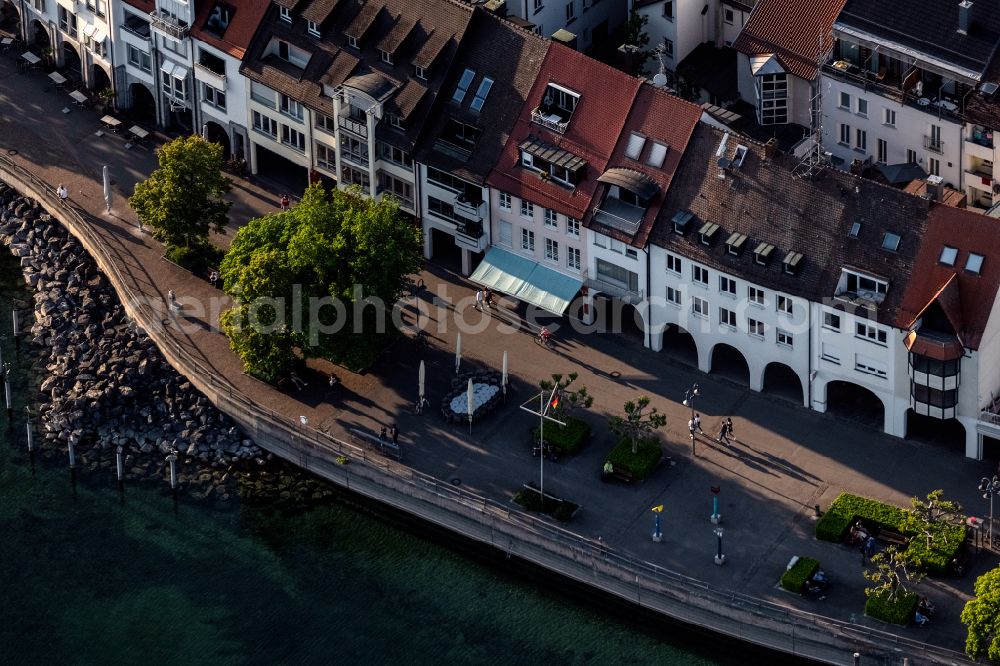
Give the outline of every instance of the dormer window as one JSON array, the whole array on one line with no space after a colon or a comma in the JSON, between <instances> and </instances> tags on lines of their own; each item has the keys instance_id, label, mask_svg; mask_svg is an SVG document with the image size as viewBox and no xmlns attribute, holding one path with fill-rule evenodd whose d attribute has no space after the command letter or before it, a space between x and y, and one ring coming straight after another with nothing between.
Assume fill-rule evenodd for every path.
<instances>
[{"instance_id":1,"label":"dormer window","mask_svg":"<svg viewBox=\"0 0 1000 666\"><path fill-rule=\"evenodd\" d=\"M489 77L484 77L479 86L473 100L470 105L470 109L477 112L481 111L487 97L494 83L493 79Z\"/></svg>"},{"instance_id":2,"label":"dormer window","mask_svg":"<svg viewBox=\"0 0 1000 666\"><path fill-rule=\"evenodd\" d=\"M397 115L393 114L388 114L389 124L394 128L405 131L405 122L403 118Z\"/></svg>"},{"instance_id":3,"label":"dormer window","mask_svg":"<svg viewBox=\"0 0 1000 666\"><path fill-rule=\"evenodd\" d=\"M453 94L452 101L461 104L467 93L472 81L475 76L475 71L466 67L459 81Z\"/></svg>"},{"instance_id":4,"label":"dormer window","mask_svg":"<svg viewBox=\"0 0 1000 666\"><path fill-rule=\"evenodd\" d=\"M801 253L790 251L785 257L782 264L783 272L789 275L797 275L802 265L804 258Z\"/></svg>"},{"instance_id":5,"label":"dormer window","mask_svg":"<svg viewBox=\"0 0 1000 666\"><path fill-rule=\"evenodd\" d=\"M284 21L291 23L292 21L292 17L290 9L283 7L279 7L279 17Z\"/></svg>"},{"instance_id":6,"label":"dormer window","mask_svg":"<svg viewBox=\"0 0 1000 666\"><path fill-rule=\"evenodd\" d=\"M427 76L426 69L423 67L414 65L414 76L419 79L423 80L427 80Z\"/></svg>"},{"instance_id":7,"label":"dormer window","mask_svg":"<svg viewBox=\"0 0 1000 666\"><path fill-rule=\"evenodd\" d=\"M984 259L983 255L973 253L969 253L965 267L965 270L969 272L977 275L981 274L981 270L983 265Z\"/></svg>"},{"instance_id":8,"label":"dormer window","mask_svg":"<svg viewBox=\"0 0 1000 666\"><path fill-rule=\"evenodd\" d=\"M307 30L309 34L317 37L321 36L319 25L315 22L311 21L307 21Z\"/></svg>"},{"instance_id":9,"label":"dormer window","mask_svg":"<svg viewBox=\"0 0 1000 666\"><path fill-rule=\"evenodd\" d=\"M882 303L888 290L888 282L883 279L861 273L851 269L843 268L834 296L840 296L844 295L876 303Z\"/></svg>"},{"instance_id":10,"label":"dormer window","mask_svg":"<svg viewBox=\"0 0 1000 666\"><path fill-rule=\"evenodd\" d=\"M699 230L699 242L704 245L709 246L711 245L719 229L719 225L714 223L706 222Z\"/></svg>"},{"instance_id":11,"label":"dormer window","mask_svg":"<svg viewBox=\"0 0 1000 666\"><path fill-rule=\"evenodd\" d=\"M646 141L646 137L633 131L630 135L628 145L625 152L625 156L633 160L638 160Z\"/></svg>"},{"instance_id":12,"label":"dormer window","mask_svg":"<svg viewBox=\"0 0 1000 666\"><path fill-rule=\"evenodd\" d=\"M776 246L762 242L755 248L754 255L755 263L759 265L766 266L769 262L772 254Z\"/></svg>"},{"instance_id":13,"label":"dormer window","mask_svg":"<svg viewBox=\"0 0 1000 666\"><path fill-rule=\"evenodd\" d=\"M897 252L901 241L900 235L892 232L886 232L883 236L881 247L883 249L892 252Z\"/></svg>"},{"instance_id":14,"label":"dormer window","mask_svg":"<svg viewBox=\"0 0 1000 666\"><path fill-rule=\"evenodd\" d=\"M727 253L734 256L739 256L742 252L744 246L748 238L747 235L734 232L729 237L726 242Z\"/></svg>"},{"instance_id":15,"label":"dormer window","mask_svg":"<svg viewBox=\"0 0 1000 666\"><path fill-rule=\"evenodd\" d=\"M348 36L347 37L348 46L355 49L360 49L359 41L356 37Z\"/></svg>"},{"instance_id":16,"label":"dormer window","mask_svg":"<svg viewBox=\"0 0 1000 666\"><path fill-rule=\"evenodd\" d=\"M646 164L657 169L661 167L669 150L669 146L658 142L653 142L647 158Z\"/></svg>"},{"instance_id":17,"label":"dormer window","mask_svg":"<svg viewBox=\"0 0 1000 666\"><path fill-rule=\"evenodd\" d=\"M680 210L672 217L673 229L673 233L680 235L686 234L690 221L695 216L692 212L685 210Z\"/></svg>"},{"instance_id":18,"label":"dormer window","mask_svg":"<svg viewBox=\"0 0 1000 666\"><path fill-rule=\"evenodd\" d=\"M547 86L540 104L532 113L532 121L554 131L561 133L565 133L580 98L580 94L554 83L550 82Z\"/></svg>"},{"instance_id":19,"label":"dormer window","mask_svg":"<svg viewBox=\"0 0 1000 666\"><path fill-rule=\"evenodd\" d=\"M383 50L379 50L380 58L382 62L391 65L393 64L393 58L392 54L388 51Z\"/></svg>"}]
</instances>

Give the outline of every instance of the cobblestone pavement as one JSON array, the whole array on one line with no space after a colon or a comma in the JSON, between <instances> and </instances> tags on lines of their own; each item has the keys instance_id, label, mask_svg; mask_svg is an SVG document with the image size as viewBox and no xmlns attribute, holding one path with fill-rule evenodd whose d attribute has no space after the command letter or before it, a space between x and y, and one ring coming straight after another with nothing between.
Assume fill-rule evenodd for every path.
<instances>
[{"instance_id":1,"label":"cobblestone pavement","mask_svg":"<svg viewBox=\"0 0 1000 666\"><path fill-rule=\"evenodd\" d=\"M420 275L428 287L405 307L410 321L418 302L428 318L429 347L419 349L403 338L368 372L360 375L334 368L343 384L330 390L319 373L332 369L318 362L305 390L279 390L245 376L214 323L228 300L205 281L164 261L160 244L139 232L126 200L134 185L156 166L151 147L127 147L124 136L99 131L99 113L74 107L65 92L53 89L43 73L17 74L12 56L0 56L0 150L56 187L61 182L69 186L71 203L87 213L128 277L149 298L163 299L171 288L186 305L188 328L175 334L188 349L259 402L290 417L308 416L311 425L341 436L349 426L377 432L380 425L398 424L407 465L503 501L525 482L540 479L540 461L530 455L528 431L536 422L517 405L532 396L539 380L554 372L576 372L597 400L587 415L595 434L579 456L544 463L545 489L583 505L569 529L623 551L716 585L836 618L889 629L862 616L864 583L858 552L813 539L814 505L826 506L843 489L906 505L908 498L940 487L979 516L987 510L975 487L980 477L992 470L988 463L966 460L956 449L896 439L852 421L809 411L789 400L750 391L745 385L714 375L704 375L667 352L656 354L643 348L640 339L626 334L558 332L551 351L535 344L512 309L486 316L472 309L472 287L465 279L433 266ZM674 465L662 467L650 480L629 486L599 482L600 463L612 444L605 417L641 393L669 417L663 440ZM457 319L464 320L462 368L500 368L502 352L508 350L513 391L506 405L471 429L446 424L437 410L454 374ZM997 564L994 556L983 553L965 579L927 580L918 589L935 601L939 612L930 626L897 629L903 635L961 651L965 632L957 617L978 573ZM780 591L775 583L792 555L815 556L834 580L826 601L809 601ZM696 406L709 433L725 415L734 418L737 441L729 448L704 440L693 457L685 425L690 413L681 404L684 390L696 381L702 390ZM218 240L225 245L238 225L250 217L276 210L277 196L257 184L235 180L232 225ZM716 538L709 520L713 485L719 485L727 564L713 565ZM430 408L423 417L411 413L417 390L417 365L425 360ZM100 167L110 165L116 193L111 216L104 212ZM652 506L665 504L663 543L651 542Z\"/></svg>"}]
</instances>

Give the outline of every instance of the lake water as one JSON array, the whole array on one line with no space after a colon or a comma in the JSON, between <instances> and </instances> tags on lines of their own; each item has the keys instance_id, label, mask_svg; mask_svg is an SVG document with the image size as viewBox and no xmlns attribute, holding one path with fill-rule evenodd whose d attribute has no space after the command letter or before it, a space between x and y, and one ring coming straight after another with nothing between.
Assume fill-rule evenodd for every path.
<instances>
[{"instance_id":1,"label":"lake water","mask_svg":"<svg viewBox=\"0 0 1000 666\"><path fill-rule=\"evenodd\" d=\"M121 496L110 473L81 471L74 485L65 458L28 460L23 412L26 396L33 395L39 379L28 377L26 354L14 355L9 314L13 298L31 300L19 281L19 267L4 252L0 262L0 328L4 360L11 362L14 424L0 418L0 612L0 663L287 664L701 664L736 663L708 641L659 623L604 611L605 602L582 603L500 563L491 565L443 546L429 533L401 529L397 519L361 509L342 497L307 506L279 508L255 502L210 503L182 495L176 504L160 480L129 481Z\"/></svg>"}]
</instances>

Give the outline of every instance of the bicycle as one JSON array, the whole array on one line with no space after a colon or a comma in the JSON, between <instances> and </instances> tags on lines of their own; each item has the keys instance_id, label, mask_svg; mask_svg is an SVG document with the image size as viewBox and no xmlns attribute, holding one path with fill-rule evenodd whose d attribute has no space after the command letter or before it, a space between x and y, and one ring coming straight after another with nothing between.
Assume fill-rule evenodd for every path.
<instances>
[{"instance_id":1,"label":"bicycle","mask_svg":"<svg viewBox=\"0 0 1000 666\"><path fill-rule=\"evenodd\" d=\"M546 327L542 327L534 339L535 342L545 348L551 349L553 343L551 342L552 335Z\"/></svg>"}]
</instances>

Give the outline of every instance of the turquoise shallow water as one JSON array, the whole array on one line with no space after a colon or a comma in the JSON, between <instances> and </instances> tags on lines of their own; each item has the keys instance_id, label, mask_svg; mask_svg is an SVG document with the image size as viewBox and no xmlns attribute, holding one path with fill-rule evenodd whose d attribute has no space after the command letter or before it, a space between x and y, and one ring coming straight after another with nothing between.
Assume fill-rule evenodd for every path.
<instances>
[{"instance_id":1,"label":"turquoise shallow water","mask_svg":"<svg viewBox=\"0 0 1000 666\"><path fill-rule=\"evenodd\" d=\"M164 484L129 482L122 500L108 472L83 472L74 486L64 459L28 461L21 410L31 385L23 354L15 357L9 335L11 298L28 298L18 285L18 268L4 255L0 263L0 325L4 358L14 363L15 424L0 420L0 538L0 663L7 664L327 664L720 664L710 651L689 643L678 648L678 636L646 623L636 628L628 619L550 592L530 580L470 558L339 500L287 511L237 501L213 505L184 496L175 506Z\"/></svg>"}]
</instances>

